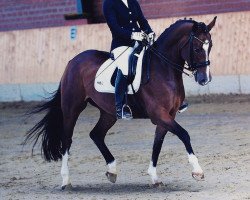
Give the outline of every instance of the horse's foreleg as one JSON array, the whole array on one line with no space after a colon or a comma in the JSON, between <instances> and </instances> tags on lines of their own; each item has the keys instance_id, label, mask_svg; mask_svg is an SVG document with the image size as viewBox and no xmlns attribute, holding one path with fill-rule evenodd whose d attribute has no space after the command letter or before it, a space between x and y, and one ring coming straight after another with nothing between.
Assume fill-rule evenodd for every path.
<instances>
[{"instance_id":1,"label":"horse's foreleg","mask_svg":"<svg viewBox=\"0 0 250 200\"><path fill-rule=\"evenodd\" d=\"M199 164L198 160L193 151L192 146L190 141L190 137L187 131L180 126L168 113L162 112L160 111L162 110L154 110L154 114L155 120L154 118L154 123L157 124L157 127L162 127L162 130L168 131L169 131L178 136L179 139L184 143L186 150L188 154L188 159L193 168L192 173L193 178L197 180L203 180L204 178L204 174L202 169ZM156 149L156 151L155 149L156 155L160 155L158 154L157 153L157 148L158 148L158 152L159 152L160 152L160 148L164 138L164 131L161 132L163 133L159 134L155 134L159 136L155 138L155 143L154 145ZM152 165L154 166L151 167L153 170L156 165L153 161ZM158 158L158 156L157 156L154 157ZM157 163L157 159L155 160Z\"/></svg>"},{"instance_id":2,"label":"horse's foreleg","mask_svg":"<svg viewBox=\"0 0 250 200\"><path fill-rule=\"evenodd\" d=\"M90 134L91 139L92 139L102 154L108 166L108 170L106 174L107 178L113 183L117 182L116 181L117 175L116 163L115 159L111 153L106 145L104 140L107 132L115 123L116 122L116 118L113 116L101 111L100 119Z\"/></svg>"},{"instance_id":3,"label":"horse's foreleg","mask_svg":"<svg viewBox=\"0 0 250 200\"><path fill-rule=\"evenodd\" d=\"M161 150L165 135L166 135L167 131L166 129L160 126L157 126L156 129L154 141L153 148L152 157L149 165L148 172L148 173L151 177L152 183L155 185L161 185L162 183L158 177L157 174L156 168L159 155Z\"/></svg>"},{"instance_id":4,"label":"horse's foreleg","mask_svg":"<svg viewBox=\"0 0 250 200\"><path fill-rule=\"evenodd\" d=\"M188 159L193 168L192 173L193 178L197 180L203 180L204 178L204 174L202 169L199 164L198 160L193 151L192 146L190 141L190 137L187 131L180 126L176 121L172 120L168 125L170 127L170 131L176 135L177 135L179 139L183 142L188 153Z\"/></svg>"}]
</instances>

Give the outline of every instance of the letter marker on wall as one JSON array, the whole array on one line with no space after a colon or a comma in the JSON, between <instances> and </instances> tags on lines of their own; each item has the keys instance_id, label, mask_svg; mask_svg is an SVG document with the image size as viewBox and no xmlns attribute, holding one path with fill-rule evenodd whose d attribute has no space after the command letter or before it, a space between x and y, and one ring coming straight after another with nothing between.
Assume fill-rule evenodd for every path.
<instances>
[{"instance_id":1,"label":"letter marker on wall","mask_svg":"<svg viewBox=\"0 0 250 200\"><path fill-rule=\"evenodd\" d=\"M71 40L75 40L77 36L77 27L76 26L72 26L70 29L70 38Z\"/></svg>"}]
</instances>

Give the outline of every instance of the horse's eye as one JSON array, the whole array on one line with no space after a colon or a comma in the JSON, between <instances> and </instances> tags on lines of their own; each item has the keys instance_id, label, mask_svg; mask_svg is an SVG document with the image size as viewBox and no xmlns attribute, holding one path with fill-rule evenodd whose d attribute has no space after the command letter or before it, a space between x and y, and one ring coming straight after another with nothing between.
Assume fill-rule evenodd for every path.
<instances>
[{"instance_id":1,"label":"horse's eye","mask_svg":"<svg viewBox=\"0 0 250 200\"><path fill-rule=\"evenodd\" d=\"M204 50L200 48L197 48L193 50L197 53L200 53Z\"/></svg>"}]
</instances>

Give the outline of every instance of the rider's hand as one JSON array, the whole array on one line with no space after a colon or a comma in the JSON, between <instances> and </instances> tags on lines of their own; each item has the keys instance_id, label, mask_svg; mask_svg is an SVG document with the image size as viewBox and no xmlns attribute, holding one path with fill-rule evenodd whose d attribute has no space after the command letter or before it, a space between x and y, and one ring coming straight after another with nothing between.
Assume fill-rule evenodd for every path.
<instances>
[{"instance_id":1,"label":"rider's hand","mask_svg":"<svg viewBox=\"0 0 250 200\"><path fill-rule=\"evenodd\" d=\"M147 35L143 32L133 32L131 36L131 39L133 40L140 41L144 41L142 40L147 39Z\"/></svg>"},{"instance_id":2,"label":"rider's hand","mask_svg":"<svg viewBox=\"0 0 250 200\"><path fill-rule=\"evenodd\" d=\"M153 32L152 32L148 34L148 41L151 46L155 41L156 35L154 32Z\"/></svg>"}]
</instances>

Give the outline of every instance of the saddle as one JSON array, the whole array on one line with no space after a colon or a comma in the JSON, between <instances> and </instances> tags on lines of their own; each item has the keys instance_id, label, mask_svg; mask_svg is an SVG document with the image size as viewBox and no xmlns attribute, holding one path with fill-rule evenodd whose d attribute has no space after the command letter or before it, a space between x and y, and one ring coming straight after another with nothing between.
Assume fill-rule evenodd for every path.
<instances>
[{"instance_id":1,"label":"saddle","mask_svg":"<svg viewBox=\"0 0 250 200\"><path fill-rule=\"evenodd\" d=\"M128 89L127 94L132 94L136 93L139 89L141 83L142 77L144 81L145 80L142 76L142 72L143 70L143 75L145 75L145 67L149 66L148 57L148 53L143 46L140 46L140 48L136 48L132 54L129 61L129 76ZM115 81L117 73L117 67L111 54L110 58L103 63L98 70L95 77L95 81L94 86L97 91L103 93L115 93ZM149 74L149 68L147 67L147 74ZM143 67L144 69L142 69L142 65Z\"/></svg>"},{"instance_id":2,"label":"saddle","mask_svg":"<svg viewBox=\"0 0 250 200\"><path fill-rule=\"evenodd\" d=\"M141 44L136 48L135 49L130 56L129 61L129 66L127 80L127 85L128 85L132 84L135 78L137 69L138 60L142 51L143 51L144 46ZM119 68L116 68L111 78L111 85L114 86L115 86L115 82L116 76L118 69ZM148 52L147 54L145 50L142 60L142 64L144 67L145 63L147 67L148 56ZM115 60L114 59L113 55L111 53L111 59ZM143 68L142 69L143 71Z\"/></svg>"}]
</instances>

